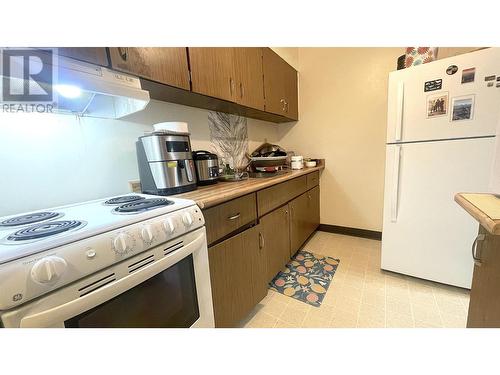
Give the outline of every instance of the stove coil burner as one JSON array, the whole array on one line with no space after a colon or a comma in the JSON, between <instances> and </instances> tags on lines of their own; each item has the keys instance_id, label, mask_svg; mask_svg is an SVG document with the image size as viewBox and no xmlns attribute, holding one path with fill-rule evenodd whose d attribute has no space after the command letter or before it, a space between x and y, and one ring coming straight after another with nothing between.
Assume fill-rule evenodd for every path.
<instances>
[{"instance_id":1,"label":"stove coil burner","mask_svg":"<svg viewBox=\"0 0 500 375\"><path fill-rule=\"evenodd\" d=\"M151 199L145 199L137 201L122 205L114 209L115 213L129 214L138 213L148 211L157 208L174 204L174 202L164 198L153 198Z\"/></svg>"},{"instance_id":2,"label":"stove coil burner","mask_svg":"<svg viewBox=\"0 0 500 375\"><path fill-rule=\"evenodd\" d=\"M53 221L46 223L42 223L25 228L21 229L10 235L5 239L8 241L24 241L35 240L45 238L51 236L57 235L61 233L69 231L78 229L86 224L86 223L82 221L72 220L62 220L60 221Z\"/></svg>"},{"instance_id":3,"label":"stove coil burner","mask_svg":"<svg viewBox=\"0 0 500 375\"><path fill-rule=\"evenodd\" d=\"M142 200L146 199L144 197L136 195L130 195L126 196L121 196L113 198L110 199L104 202L105 205L120 205L136 201Z\"/></svg>"},{"instance_id":4,"label":"stove coil burner","mask_svg":"<svg viewBox=\"0 0 500 375\"><path fill-rule=\"evenodd\" d=\"M14 217L4 220L0 222L0 227L12 227L28 225L44 221L52 220L59 217L64 216L60 213L52 212L35 212L37 213L32 213L24 215Z\"/></svg>"}]
</instances>

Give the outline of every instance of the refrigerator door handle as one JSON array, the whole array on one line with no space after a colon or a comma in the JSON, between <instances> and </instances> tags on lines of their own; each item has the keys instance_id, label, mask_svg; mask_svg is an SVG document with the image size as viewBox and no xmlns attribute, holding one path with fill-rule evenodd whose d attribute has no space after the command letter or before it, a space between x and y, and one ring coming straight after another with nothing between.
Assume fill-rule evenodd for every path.
<instances>
[{"instance_id":1,"label":"refrigerator door handle","mask_svg":"<svg viewBox=\"0 0 500 375\"><path fill-rule=\"evenodd\" d=\"M397 220L398 203L399 189L399 179L400 169L401 149L401 145L395 145L394 159L393 182L392 186L391 209L391 222L396 222Z\"/></svg>"},{"instance_id":2,"label":"refrigerator door handle","mask_svg":"<svg viewBox=\"0 0 500 375\"><path fill-rule=\"evenodd\" d=\"M395 132L395 141L401 141L402 136L403 120L404 97L404 82L398 82L397 91L396 125Z\"/></svg>"}]
</instances>

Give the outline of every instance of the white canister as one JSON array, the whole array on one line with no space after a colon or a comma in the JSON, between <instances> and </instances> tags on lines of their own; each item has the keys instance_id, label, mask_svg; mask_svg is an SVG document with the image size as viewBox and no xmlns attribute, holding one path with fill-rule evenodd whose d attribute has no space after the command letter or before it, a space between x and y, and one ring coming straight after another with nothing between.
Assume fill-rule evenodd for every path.
<instances>
[{"instance_id":1,"label":"white canister","mask_svg":"<svg viewBox=\"0 0 500 375\"><path fill-rule=\"evenodd\" d=\"M292 156L291 159L291 168L295 170L303 169L304 166L303 161L303 156Z\"/></svg>"}]
</instances>

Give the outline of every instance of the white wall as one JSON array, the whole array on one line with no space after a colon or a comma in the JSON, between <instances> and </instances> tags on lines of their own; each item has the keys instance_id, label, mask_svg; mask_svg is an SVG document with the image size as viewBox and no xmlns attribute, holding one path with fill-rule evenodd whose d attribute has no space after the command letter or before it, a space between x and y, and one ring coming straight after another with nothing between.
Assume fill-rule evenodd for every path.
<instances>
[{"instance_id":1,"label":"white wall","mask_svg":"<svg viewBox=\"0 0 500 375\"><path fill-rule=\"evenodd\" d=\"M381 231L382 225L387 100L387 85L388 73L396 68L396 60L403 52L403 48L298 48L299 68L299 122L279 125L280 131L279 142L284 148L309 157L326 159L326 166L321 178L321 223Z\"/></svg>"},{"instance_id":2,"label":"white wall","mask_svg":"<svg viewBox=\"0 0 500 375\"><path fill-rule=\"evenodd\" d=\"M146 110L121 120L111 120L84 118L78 118L74 116L45 114L10 114L0 113L0 175L2 179L0 186L0 216L29 211L105 197L129 192L128 180L138 179L135 145L135 141L146 131L151 131L154 123L166 121L184 121L189 123L193 150L209 148L208 111L169 103L151 101ZM251 151L266 140L274 143L277 139L277 125L248 118L249 151Z\"/></svg>"}]
</instances>

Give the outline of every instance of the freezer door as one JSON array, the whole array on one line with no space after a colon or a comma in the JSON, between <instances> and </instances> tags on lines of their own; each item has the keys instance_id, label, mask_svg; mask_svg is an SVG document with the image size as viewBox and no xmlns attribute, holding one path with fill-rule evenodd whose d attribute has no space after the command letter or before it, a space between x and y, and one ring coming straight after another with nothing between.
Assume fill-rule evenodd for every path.
<instances>
[{"instance_id":1,"label":"freezer door","mask_svg":"<svg viewBox=\"0 0 500 375\"><path fill-rule=\"evenodd\" d=\"M494 135L499 116L500 102L500 87L496 87L499 82L495 80L500 74L500 48L490 48L393 72L389 74L387 143L461 138ZM475 67L473 82L462 83L462 71ZM441 80L442 89L424 92L426 81L430 87L435 80ZM447 68L456 64L458 71L451 76L446 73ZM464 76L466 80L472 73ZM485 77L489 77L490 81L485 81ZM456 120L452 121L454 112ZM469 104L471 109L468 113Z\"/></svg>"},{"instance_id":2,"label":"freezer door","mask_svg":"<svg viewBox=\"0 0 500 375\"><path fill-rule=\"evenodd\" d=\"M490 167L494 146L494 138L417 143L387 146L381 268L387 270L470 289L473 266L470 248L478 230L478 223L454 202L454 195L458 192L478 192L487 191Z\"/></svg>"}]
</instances>

